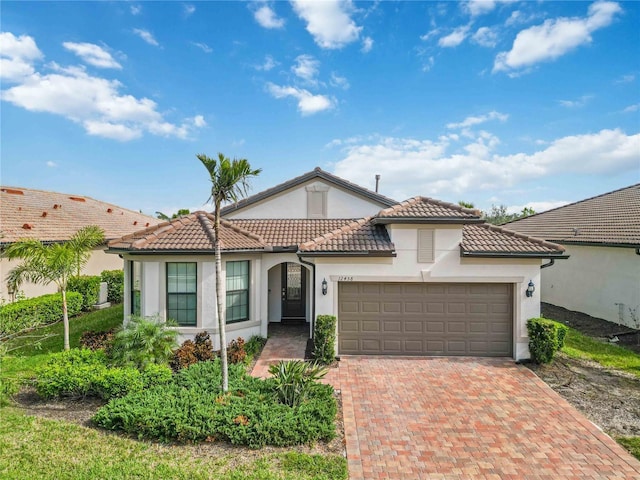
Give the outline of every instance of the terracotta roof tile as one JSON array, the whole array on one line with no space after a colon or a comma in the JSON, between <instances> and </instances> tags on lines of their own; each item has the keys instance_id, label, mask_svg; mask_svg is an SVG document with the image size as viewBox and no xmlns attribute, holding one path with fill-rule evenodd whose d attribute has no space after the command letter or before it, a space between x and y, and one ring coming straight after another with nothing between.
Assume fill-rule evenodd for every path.
<instances>
[{"instance_id":1,"label":"terracotta roof tile","mask_svg":"<svg viewBox=\"0 0 640 480\"><path fill-rule=\"evenodd\" d=\"M89 225L96 225L104 229L106 239L113 239L161 222L158 219L85 196L15 187L2 186L0 190L0 244L12 243L21 239L35 239L46 242L62 241L67 240L80 229Z\"/></svg>"},{"instance_id":2,"label":"terracotta roof tile","mask_svg":"<svg viewBox=\"0 0 640 480\"><path fill-rule=\"evenodd\" d=\"M468 220L479 220L480 216L480 212L476 210L466 208L450 203L437 200L431 198L418 196L407 200L401 203L381 211L376 215L376 219L445 219Z\"/></svg>"},{"instance_id":3,"label":"terracotta roof tile","mask_svg":"<svg viewBox=\"0 0 640 480\"><path fill-rule=\"evenodd\" d=\"M640 183L631 186L547 211L506 224L509 229L562 243L588 243L625 245L636 246L640 245Z\"/></svg>"},{"instance_id":4,"label":"terracotta roof tile","mask_svg":"<svg viewBox=\"0 0 640 480\"><path fill-rule=\"evenodd\" d=\"M485 223L482 224L471 224L463 226L463 239L460 246L463 253L468 255L479 254L528 255L562 255L564 251L563 247L540 239L524 235L505 228Z\"/></svg>"},{"instance_id":5,"label":"terracotta roof tile","mask_svg":"<svg viewBox=\"0 0 640 480\"><path fill-rule=\"evenodd\" d=\"M312 240L327 233L352 223L355 219L229 219L230 223L248 231L250 231L263 238L266 243L274 247L296 247L301 244Z\"/></svg>"},{"instance_id":6,"label":"terracotta roof tile","mask_svg":"<svg viewBox=\"0 0 640 480\"><path fill-rule=\"evenodd\" d=\"M214 252L214 241L215 237L213 225L214 219L213 215L205 212L195 212L190 214L135 233L109 243L110 248L116 250L141 251L174 251L197 252ZM227 221L221 220L221 250L266 250L267 246L261 237Z\"/></svg>"},{"instance_id":7,"label":"terracotta roof tile","mask_svg":"<svg viewBox=\"0 0 640 480\"><path fill-rule=\"evenodd\" d=\"M310 252L356 253L360 252L394 254L395 248L389 237L386 228L382 225L374 225L370 223L371 217L358 220L327 233L301 245L299 251Z\"/></svg>"}]
</instances>

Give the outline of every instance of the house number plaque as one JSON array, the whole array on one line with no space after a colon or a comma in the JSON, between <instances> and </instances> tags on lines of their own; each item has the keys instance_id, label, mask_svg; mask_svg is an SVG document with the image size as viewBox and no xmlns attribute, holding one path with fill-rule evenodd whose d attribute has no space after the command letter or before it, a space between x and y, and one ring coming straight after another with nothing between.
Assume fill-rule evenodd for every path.
<instances>
[{"instance_id":1,"label":"house number plaque","mask_svg":"<svg viewBox=\"0 0 640 480\"><path fill-rule=\"evenodd\" d=\"M338 276L338 281L348 282L352 282L353 280L353 276Z\"/></svg>"}]
</instances>

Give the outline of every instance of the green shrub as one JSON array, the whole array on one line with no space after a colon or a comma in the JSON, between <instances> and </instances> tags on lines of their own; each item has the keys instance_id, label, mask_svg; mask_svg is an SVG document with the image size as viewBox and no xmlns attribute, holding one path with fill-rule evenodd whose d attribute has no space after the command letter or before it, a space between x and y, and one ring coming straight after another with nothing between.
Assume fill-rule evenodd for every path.
<instances>
[{"instance_id":1,"label":"green shrub","mask_svg":"<svg viewBox=\"0 0 640 480\"><path fill-rule=\"evenodd\" d=\"M332 315L318 315L314 327L314 350L313 355L316 360L324 364L331 364L335 359L336 322L336 317Z\"/></svg>"},{"instance_id":2,"label":"green shrub","mask_svg":"<svg viewBox=\"0 0 640 480\"><path fill-rule=\"evenodd\" d=\"M245 341L240 336L238 338L230 342L227 348L227 356L229 363L233 364L238 363L243 363L246 357L245 345Z\"/></svg>"},{"instance_id":3,"label":"green shrub","mask_svg":"<svg viewBox=\"0 0 640 480\"><path fill-rule=\"evenodd\" d=\"M122 303L124 296L124 270L106 270L101 272L101 281L108 283L108 301L112 303Z\"/></svg>"},{"instance_id":4,"label":"green shrub","mask_svg":"<svg viewBox=\"0 0 640 480\"><path fill-rule=\"evenodd\" d=\"M181 369L202 361L209 361L215 359L216 357L209 334L205 331L197 333L194 340L185 340L181 346L171 354L170 367L176 372Z\"/></svg>"},{"instance_id":5,"label":"green shrub","mask_svg":"<svg viewBox=\"0 0 640 480\"><path fill-rule=\"evenodd\" d=\"M23 330L53 323L62 320L63 316L62 301L61 294L55 293L18 301L0 306L0 335L8 335ZM82 295L76 292L66 292L67 304L69 317L77 315L81 310L83 300Z\"/></svg>"},{"instance_id":6,"label":"green shrub","mask_svg":"<svg viewBox=\"0 0 640 480\"><path fill-rule=\"evenodd\" d=\"M269 367L269 373L273 375L273 390L280 402L286 405L293 407L298 406L307 399L315 384L328 373L328 369L316 363L310 363L299 360L290 360L288 361L282 361Z\"/></svg>"},{"instance_id":7,"label":"green shrub","mask_svg":"<svg viewBox=\"0 0 640 480\"><path fill-rule=\"evenodd\" d=\"M527 321L527 327L529 338L529 348L532 360L537 363L542 364L551 362L555 356L555 352L562 348L568 328L560 323L550 320L542 318L532 318Z\"/></svg>"},{"instance_id":8,"label":"green shrub","mask_svg":"<svg viewBox=\"0 0 640 480\"><path fill-rule=\"evenodd\" d=\"M168 364L176 345L177 332L157 317L151 317L145 318L132 315L126 326L115 334L111 353L112 359L117 365L126 366L133 366L139 369L144 369L149 363Z\"/></svg>"},{"instance_id":9,"label":"green shrub","mask_svg":"<svg viewBox=\"0 0 640 480\"><path fill-rule=\"evenodd\" d=\"M263 348L266 343L267 339L263 337L253 335L245 344L245 351L247 355L247 358L251 359L261 352Z\"/></svg>"},{"instance_id":10,"label":"green shrub","mask_svg":"<svg viewBox=\"0 0 640 480\"><path fill-rule=\"evenodd\" d=\"M257 448L267 445L286 446L332 439L335 435L334 421L337 410L332 387L327 385L313 384L306 401L293 408L277 402L272 392L274 381L257 379L249 376L241 364L229 365L230 388L228 394L222 394L220 387L220 359L209 362L200 362L180 371L168 385L153 388L112 400L97 412L93 419L96 424L106 429L123 431L141 438L186 442L220 440L226 440L232 443Z\"/></svg>"},{"instance_id":11,"label":"green shrub","mask_svg":"<svg viewBox=\"0 0 640 480\"><path fill-rule=\"evenodd\" d=\"M140 392L145 388L168 384L173 376L169 367L150 364L142 373L134 367L108 367L107 358L103 351L99 350L94 351L86 349L73 349L68 351L52 354L48 362L43 366L36 370L36 390L42 398L96 396L107 400L112 398L119 397L132 393Z\"/></svg>"},{"instance_id":12,"label":"green shrub","mask_svg":"<svg viewBox=\"0 0 640 480\"><path fill-rule=\"evenodd\" d=\"M101 280L99 276L92 276L82 275L84 276L71 277L68 282L67 288L67 292L71 291L80 293L83 297L82 309L86 311L90 311L94 305L98 303L99 299L100 285Z\"/></svg>"}]
</instances>

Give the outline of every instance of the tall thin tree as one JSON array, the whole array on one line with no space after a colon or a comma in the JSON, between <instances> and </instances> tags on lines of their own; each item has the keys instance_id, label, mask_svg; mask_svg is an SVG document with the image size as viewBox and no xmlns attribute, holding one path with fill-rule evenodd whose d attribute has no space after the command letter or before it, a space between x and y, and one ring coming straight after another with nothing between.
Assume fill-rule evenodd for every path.
<instances>
[{"instance_id":1,"label":"tall thin tree","mask_svg":"<svg viewBox=\"0 0 640 480\"><path fill-rule=\"evenodd\" d=\"M31 239L20 240L7 247L3 255L9 259L23 259L22 263L10 271L7 277L8 282L12 285L15 291L25 281L46 285L52 283L57 285L62 297L64 333L64 349L69 351L69 324L66 294L69 279L81 270L87 263L94 248L104 242L104 231L99 227L94 225L82 228L67 241L62 243L44 244L39 241Z\"/></svg>"},{"instance_id":2,"label":"tall thin tree","mask_svg":"<svg viewBox=\"0 0 640 480\"><path fill-rule=\"evenodd\" d=\"M228 392L228 369L225 314L222 298L224 290L222 284L222 271L220 233L220 223L221 217L220 212L222 204L228 202L235 202L247 194L250 178L260 174L261 169L253 169L247 159L235 159L231 160L220 152L217 159L211 158L203 154L196 155L208 171L211 183L211 190L209 200L213 200L214 208L214 243L216 263L216 297L222 369L222 386L223 392Z\"/></svg>"}]
</instances>

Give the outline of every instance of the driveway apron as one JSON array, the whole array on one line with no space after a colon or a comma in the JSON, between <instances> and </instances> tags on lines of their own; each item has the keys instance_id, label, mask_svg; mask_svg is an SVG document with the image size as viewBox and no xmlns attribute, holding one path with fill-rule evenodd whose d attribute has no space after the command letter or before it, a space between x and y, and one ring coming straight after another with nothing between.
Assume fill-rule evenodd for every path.
<instances>
[{"instance_id":1,"label":"driveway apron","mask_svg":"<svg viewBox=\"0 0 640 480\"><path fill-rule=\"evenodd\" d=\"M339 367L350 479L576 479L640 479L640 463L557 394L529 370L507 359L447 358L343 357Z\"/></svg>"}]
</instances>

